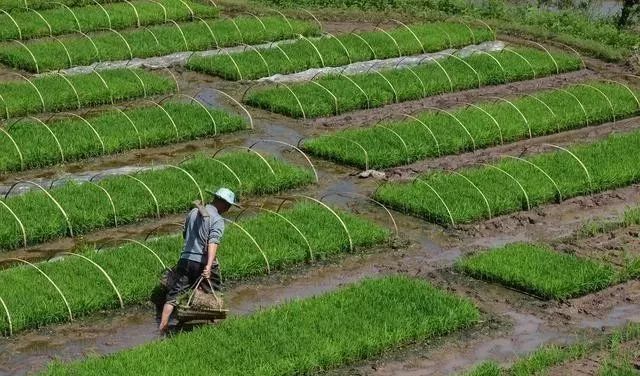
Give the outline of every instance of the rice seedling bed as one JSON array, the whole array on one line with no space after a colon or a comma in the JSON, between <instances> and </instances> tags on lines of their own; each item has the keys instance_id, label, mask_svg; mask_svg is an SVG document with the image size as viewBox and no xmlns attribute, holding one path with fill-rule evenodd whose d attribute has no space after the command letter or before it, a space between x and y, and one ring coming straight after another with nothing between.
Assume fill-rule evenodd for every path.
<instances>
[{"instance_id":1,"label":"rice seedling bed","mask_svg":"<svg viewBox=\"0 0 640 376\"><path fill-rule=\"evenodd\" d=\"M424 159L459 153L519 140L617 120L640 113L639 93L622 84L603 82L589 82L554 90L548 90L510 100L503 99L448 111L434 110L396 121L361 129L346 130L306 140L303 145L305 150L316 156L361 168L384 168L396 166Z\"/></svg>"},{"instance_id":2,"label":"rice seedling bed","mask_svg":"<svg viewBox=\"0 0 640 376\"><path fill-rule=\"evenodd\" d=\"M614 135L600 141L565 149L548 145L556 151L519 159L506 157L497 163L462 169L454 172L440 171L418 176L412 182L394 182L382 185L374 194L375 198L401 211L442 224L467 223L500 215L530 209L535 206L632 184L640 180L640 169L637 162L637 151L640 146L640 131L626 134Z\"/></svg>"},{"instance_id":3,"label":"rice seedling bed","mask_svg":"<svg viewBox=\"0 0 640 376\"><path fill-rule=\"evenodd\" d=\"M306 83L291 85L281 84L251 91L246 96L245 102L250 105L295 118L313 118L323 116L335 115L349 111L383 106L387 104L419 99L437 94L540 77L580 69L582 63L577 57L563 53L552 53L528 48L507 49L497 53L478 53L467 58L451 57L410 68L371 72L346 77L339 75L326 76Z\"/></svg>"},{"instance_id":4,"label":"rice seedling bed","mask_svg":"<svg viewBox=\"0 0 640 376\"><path fill-rule=\"evenodd\" d=\"M294 301L249 316L230 319L215 327L209 327L175 337L170 341L157 342L112 356L66 365L56 364L47 371L51 375L76 374L124 374L128 373L149 374L163 371L178 374L200 369L220 375L286 375L301 374L374 356L386 349L418 339L427 339L441 336L472 325L479 319L479 312L470 302L434 288L425 282L400 276L392 276L380 279L364 281L327 294L304 300ZM210 343L224 343L224 346L214 347Z\"/></svg>"},{"instance_id":5,"label":"rice seedling bed","mask_svg":"<svg viewBox=\"0 0 640 376\"><path fill-rule=\"evenodd\" d=\"M63 4L69 7L77 7L96 4L97 3L104 4L117 3L125 0L95 0L97 1L89 0L61 0L57 2L54 2L46 0L0 0L0 8L6 11L24 9L26 5L28 8L37 10L55 8L61 6L60 4Z\"/></svg>"},{"instance_id":6,"label":"rice seedling bed","mask_svg":"<svg viewBox=\"0 0 640 376\"><path fill-rule=\"evenodd\" d=\"M203 198L201 190L224 186L243 194L260 194L273 193L311 183L315 175L309 170L288 164L272 157L263 157L255 153L237 152L214 158L199 157L186 161L179 166L145 171L136 174L105 178L94 184L87 183L81 184L70 182L46 191L37 189L18 196L11 196L0 202L0 223L4 223L0 230L0 249L8 249L38 243L62 237L66 235L75 236L94 230L134 222L145 218L182 211L190 207L193 200Z\"/></svg>"},{"instance_id":7,"label":"rice seedling bed","mask_svg":"<svg viewBox=\"0 0 640 376\"><path fill-rule=\"evenodd\" d=\"M244 16L231 19L213 20L199 20L180 24L172 23L118 32L110 31L61 37L57 40L49 39L32 40L21 44L16 42L4 44L0 50L0 62L8 66L34 72L39 72L88 65L103 61L124 60L160 56L183 51L198 51L247 44L254 44L291 38L301 35L310 36L318 34L318 26L309 22L284 18L279 16L258 18Z\"/></svg>"},{"instance_id":8,"label":"rice seedling bed","mask_svg":"<svg viewBox=\"0 0 640 376\"><path fill-rule=\"evenodd\" d=\"M123 110L111 110L92 117L80 118L76 116L70 116L64 119L41 123L32 119L21 119L4 128L7 134L0 133L0 172L15 171L47 166L135 149L162 145L227 133L250 128L243 118L199 104L171 101L160 105Z\"/></svg>"},{"instance_id":9,"label":"rice seedling bed","mask_svg":"<svg viewBox=\"0 0 640 376\"><path fill-rule=\"evenodd\" d=\"M318 260L337 253L348 252L350 248L350 238L354 247L367 247L387 241L391 233L369 221L336 210L349 232L349 237L339 221L331 211L316 203L300 202L290 209L274 212L264 212L250 219L238 221L239 225L253 236L260 248L238 227L227 223L224 238L224 250L220 252L219 259L222 265L223 277L226 281L235 280L263 274L307 261ZM88 261L78 256L66 255L64 259L36 264L58 285L67 300L74 317L102 310L120 307L118 293L124 305L140 303L148 300L158 282L158 276L164 265L169 266L176 264L183 245L182 236L173 235L158 238L139 244L133 243L110 249L95 250L85 249L80 254L99 265L113 281L113 287L108 281L104 274ZM60 295L35 268L26 265L0 271L0 283L7 287L0 294L11 314L14 333L20 330L69 319L69 312ZM0 318L0 331L8 334L9 326L6 318Z\"/></svg>"},{"instance_id":10,"label":"rice seedling bed","mask_svg":"<svg viewBox=\"0 0 640 376\"><path fill-rule=\"evenodd\" d=\"M457 23L433 23L402 26L390 31L375 31L326 37L314 40L302 39L297 42L276 48L246 51L241 53L191 58L187 65L189 69L222 77L231 80L249 80L273 75L299 72L307 69L334 66L341 66L357 62L406 56L464 46L495 39L492 31L487 28L476 28Z\"/></svg>"},{"instance_id":11,"label":"rice seedling bed","mask_svg":"<svg viewBox=\"0 0 640 376\"><path fill-rule=\"evenodd\" d=\"M167 94L176 91L176 84L172 79L162 75L136 69L117 69L111 70L66 76L59 74L54 74L32 78L21 77L21 80L9 81L0 83L0 116L6 119L31 114L60 111L85 107L119 102L124 100L162 94Z\"/></svg>"},{"instance_id":12,"label":"rice seedling bed","mask_svg":"<svg viewBox=\"0 0 640 376\"><path fill-rule=\"evenodd\" d=\"M213 6L187 0L162 0L156 1L140 0L126 2L102 4L93 4L78 8L69 8L58 4L52 9L38 11L31 8L15 10L7 14L0 13L0 41L16 39L28 39L40 37L73 33L80 31L84 33L104 29L113 29L117 30L132 27L141 27L168 22L169 19L177 22L190 20L195 17L208 18L218 17L219 11Z\"/></svg>"},{"instance_id":13,"label":"rice seedling bed","mask_svg":"<svg viewBox=\"0 0 640 376\"><path fill-rule=\"evenodd\" d=\"M508 245L502 248L494 249L469 256L458 261L456 265L457 269L473 277L498 283L527 292L544 299L564 300L580 296L606 288L618 281L618 274L611 266L573 255L557 252L545 246L520 243Z\"/></svg>"}]
</instances>

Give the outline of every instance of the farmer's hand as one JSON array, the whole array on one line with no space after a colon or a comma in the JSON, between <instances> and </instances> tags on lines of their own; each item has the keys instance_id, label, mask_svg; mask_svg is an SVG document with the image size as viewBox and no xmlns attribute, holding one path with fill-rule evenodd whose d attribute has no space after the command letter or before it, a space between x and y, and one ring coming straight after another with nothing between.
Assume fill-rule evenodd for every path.
<instances>
[{"instance_id":1,"label":"farmer's hand","mask_svg":"<svg viewBox=\"0 0 640 376\"><path fill-rule=\"evenodd\" d=\"M210 267L206 267L203 272L202 275L204 278L209 279L211 276L211 269Z\"/></svg>"}]
</instances>

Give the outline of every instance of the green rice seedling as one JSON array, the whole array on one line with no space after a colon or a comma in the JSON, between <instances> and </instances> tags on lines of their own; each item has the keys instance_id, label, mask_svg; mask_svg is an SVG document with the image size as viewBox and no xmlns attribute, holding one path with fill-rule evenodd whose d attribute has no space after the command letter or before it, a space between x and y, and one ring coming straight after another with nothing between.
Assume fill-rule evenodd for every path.
<instances>
[{"instance_id":1,"label":"green rice seedling","mask_svg":"<svg viewBox=\"0 0 640 376\"><path fill-rule=\"evenodd\" d=\"M291 266L324 258L333 254L350 251L349 237L333 213L317 203L299 202L290 209L282 210L277 214L265 212L249 219L238 221L243 229L253 236L260 248L238 227L228 224L224 237L224 249L219 256L225 281L240 280ZM179 256L183 241L181 236L171 235L151 240L141 244L132 243L122 246L98 251L87 249L80 253L101 267L114 282L112 286L105 275L87 260L77 256L67 255L62 259L37 264L58 286L68 301L74 318L101 310L120 307L119 294L124 305L137 304L148 300L158 282L158 275L164 266L175 265ZM5 287L0 295L5 302L12 318L12 329L14 333L20 330L68 320L69 314L66 305L54 287L33 267L23 266L0 271L0 284ZM354 247L369 247L389 239L390 232L368 221L336 210L348 230ZM0 333L9 331L8 320L0 315Z\"/></svg>"},{"instance_id":2,"label":"green rice seedling","mask_svg":"<svg viewBox=\"0 0 640 376\"><path fill-rule=\"evenodd\" d=\"M176 84L172 79L165 76L136 69L116 69L97 72L65 76L58 74L53 74L30 79L24 78L22 80L10 81L0 83L0 117L8 118L44 112L53 112L90 106L113 103L129 99L175 92Z\"/></svg>"},{"instance_id":3,"label":"green rice seedling","mask_svg":"<svg viewBox=\"0 0 640 376\"><path fill-rule=\"evenodd\" d=\"M243 118L215 109L192 103L169 102L158 106L152 106L127 110L108 111L92 117L80 118L73 116L60 120L48 122L47 127L31 119L20 120L5 128L6 134L0 133L0 172L21 170L80 160L103 155L115 154L123 151L168 144L247 129L249 125Z\"/></svg>"},{"instance_id":4,"label":"green rice seedling","mask_svg":"<svg viewBox=\"0 0 640 376\"><path fill-rule=\"evenodd\" d=\"M0 208L0 248L7 249L18 247L25 243L32 244L62 237L66 235L80 235L90 231L134 222L145 218L179 212L189 208L194 199L203 199L201 189L225 186L243 194L260 194L273 193L307 184L313 181L313 174L309 170L288 164L272 157L264 158L254 153L236 152L213 158L198 157L184 162L180 166L161 168L129 175L106 178L95 184L69 182L44 192L38 188L19 196L11 196L2 201Z\"/></svg>"},{"instance_id":5,"label":"green rice seedling","mask_svg":"<svg viewBox=\"0 0 640 376\"><path fill-rule=\"evenodd\" d=\"M310 36L319 33L318 26L310 22L295 20L286 20L282 17L264 17L260 19L248 16L218 20L199 20L180 24L172 23L119 32L111 30L83 35L76 35L61 37L57 40L45 39L34 40L20 44L15 42L2 45L0 49L0 62L12 67L37 72L87 65L103 61L123 60L160 56L183 51L198 51L247 44L254 44L290 38L300 35Z\"/></svg>"},{"instance_id":6,"label":"green rice seedling","mask_svg":"<svg viewBox=\"0 0 640 376\"><path fill-rule=\"evenodd\" d=\"M438 94L477 87L500 84L580 69L581 61L574 56L562 53L554 53L548 54L544 51L525 48L519 48L492 53L478 53L464 59L452 57L411 68L388 70L358 74L347 77L339 75L325 76L310 82L285 86L281 85L252 90L246 95L246 104L296 118L311 118L333 115L359 109L378 107L388 104L418 99Z\"/></svg>"},{"instance_id":7,"label":"green rice seedling","mask_svg":"<svg viewBox=\"0 0 640 376\"><path fill-rule=\"evenodd\" d=\"M525 210L544 204L624 186L638 182L640 178L640 167L637 162L637 151L640 146L640 131L626 134L613 135L594 143L576 146L569 149L547 146L557 151L519 159L507 156L497 163L462 169L455 172L439 171L418 176L411 182L394 182L382 185L375 193L375 198L399 210L442 224L466 223L504 214Z\"/></svg>"},{"instance_id":8,"label":"green rice seedling","mask_svg":"<svg viewBox=\"0 0 640 376\"><path fill-rule=\"evenodd\" d=\"M468 371L461 374L460 376L500 376L503 374L499 364L492 361L485 361Z\"/></svg>"},{"instance_id":9,"label":"green rice seedling","mask_svg":"<svg viewBox=\"0 0 640 376\"><path fill-rule=\"evenodd\" d=\"M26 4L31 9L39 10L44 9L56 8L63 4L69 7L77 7L96 4L96 2L102 4L107 4L125 1L123 0L95 0L97 1L89 0L62 0L58 2L54 2L46 0L24 0L0 0L0 9L7 11L24 9Z\"/></svg>"},{"instance_id":10,"label":"green rice seedling","mask_svg":"<svg viewBox=\"0 0 640 376\"><path fill-rule=\"evenodd\" d=\"M31 8L27 9L15 10L7 14L0 13L0 41L16 39L28 39L46 36L66 34L79 31L86 32L112 28L116 30L131 27L138 27L164 23L168 20L181 21L188 21L194 17L211 18L216 17L219 13L216 7L191 1L169 0L152 1L144 0L137 0L124 3L114 3L102 5L94 3L83 7L71 9L59 4L53 9L38 11Z\"/></svg>"},{"instance_id":11,"label":"green rice seedling","mask_svg":"<svg viewBox=\"0 0 640 376\"><path fill-rule=\"evenodd\" d=\"M379 126L342 131L306 140L303 145L311 154L345 164L362 168L387 168L424 159L459 153L519 140L588 126L632 116L640 112L640 104L637 100L640 94L621 84L600 82L591 82L571 86L558 90L549 90L514 99L480 104L447 111L429 111L404 120L385 123Z\"/></svg>"},{"instance_id":12,"label":"green rice seedling","mask_svg":"<svg viewBox=\"0 0 640 376\"><path fill-rule=\"evenodd\" d=\"M108 357L91 359L67 365L55 364L45 373L51 375L81 374L94 375L123 375L133 373L146 375L157 373L183 374L199 370L218 375L289 375L308 374L314 371L372 357L391 347L400 345L414 340L435 338L472 325L479 319L479 311L468 301L439 290L422 281L401 276L393 276L374 280L366 280L330 293L303 300L294 301L244 317L228 319L219 325L203 328L174 337L170 340L153 343ZM214 342L225 346L210 346Z\"/></svg>"},{"instance_id":13,"label":"green rice seedling","mask_svg":"<svg viewBox=\"0 0 640 376\"><path fill-rule=\"evenodd\" d=\"M492 31L486 28L470 28L460 23L433 23L402 26L390 31L377 31L331 36L315 40L303 39L291 44L284 44L278 48L251 50L235 54L200 57L195 57L189 60L187 67L193 70L219 76L229 80L255 79L276 74L285 74L297 72L312 68L343 66L352 63L371 60L392 58L461 47L473 43L478 43L494 39Z\"/></svg>"},{"instance_id":14,"label":"green rice seedling","mask_svg":"<svg viewBox=\"0 0 640 376\"><path fill-rule=\"evenodd\" d=\"M616 282L616 273L611 266L555 251L544 246L520 243L516 243L500 248L478 253L462 259L455 264L457 269L476 278L485 280L498 282L507 286L531 293L541 298L563 300L584 295L607 287Z\"/></svg>"}]
</instances>

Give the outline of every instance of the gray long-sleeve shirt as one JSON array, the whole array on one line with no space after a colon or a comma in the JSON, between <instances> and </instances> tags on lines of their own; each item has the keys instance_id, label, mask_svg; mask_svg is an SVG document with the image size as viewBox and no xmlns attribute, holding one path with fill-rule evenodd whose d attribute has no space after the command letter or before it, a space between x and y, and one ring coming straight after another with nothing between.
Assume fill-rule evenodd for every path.
<instances>
[{"instance_id":1,"label":"gray long-sleeve shirt","mask_svg":"<svg viewBox=\"0 0 640 376\"><path fill-rule=\"evenodd\" d=\"M199 214L197 207L190 211L186 218L183 233L184 241L184 246L180 258L202 263L206 263L207 259L207 246L210 244L220 244L221 239L225 229L224 220L213 205L206 205L206 209L209 213L210 217L206 218ZM217 265L217 258L213 263Z\"/></svg>"}]
</instances>

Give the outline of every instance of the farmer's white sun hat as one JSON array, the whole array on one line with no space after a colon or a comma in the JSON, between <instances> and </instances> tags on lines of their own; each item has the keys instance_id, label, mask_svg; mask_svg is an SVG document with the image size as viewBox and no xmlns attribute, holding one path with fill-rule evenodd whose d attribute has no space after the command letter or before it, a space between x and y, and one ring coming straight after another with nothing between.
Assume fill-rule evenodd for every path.
<instances>
[{"instance_id":1,"label":"farmer's white sun hat","mask_svg":"<svg viewBox=\"0 0 640 376\"><path fill-rule=\"evenodd\" d=\"M221 199L234 206L239 206L236 201L236 197L234 192L227 188L219 188L215 193L211 191L207 191L207 192L212 194L216 197Z\"/></svg>"}]
</instances>

